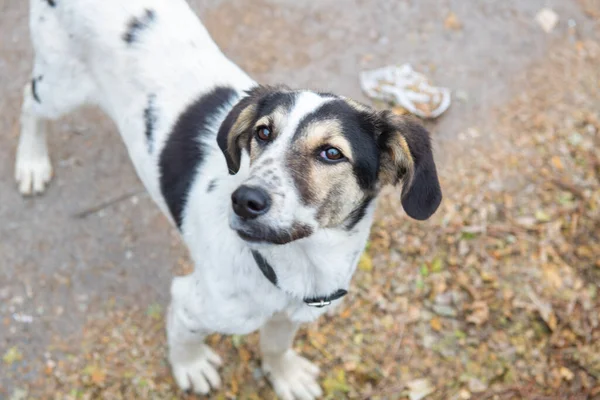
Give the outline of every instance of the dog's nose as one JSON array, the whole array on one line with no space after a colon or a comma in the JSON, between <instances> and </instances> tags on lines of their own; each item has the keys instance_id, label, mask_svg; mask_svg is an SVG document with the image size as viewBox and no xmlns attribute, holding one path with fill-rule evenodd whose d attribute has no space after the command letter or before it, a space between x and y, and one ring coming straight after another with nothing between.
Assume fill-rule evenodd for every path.
<instances>
[{"instance_id":1,"label":"dog's nose","mask_svg":"<svg viewBox=\"0 0 600 400\"><path fill-rule=\"evenodd\" d=\"M248 186L241 186L231 195L233 211L239 216L245 219L253 219L267 212L271 205L271 200L267 192L260 188Z\"/></svg>"}]
</instances>

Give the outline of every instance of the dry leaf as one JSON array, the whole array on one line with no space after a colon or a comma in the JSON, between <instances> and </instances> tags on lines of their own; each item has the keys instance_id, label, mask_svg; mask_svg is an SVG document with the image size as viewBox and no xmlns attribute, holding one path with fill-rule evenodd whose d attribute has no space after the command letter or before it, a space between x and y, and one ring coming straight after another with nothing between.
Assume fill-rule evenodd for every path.
<instances>
[{"instance_id":1,"label":"dry leaf","mask_svg":"<svg viewBox=\"0 0 600 400\"><path fill-rule=\"evenodd\" d=\"M334 371L333 376L327 377L323 382L323 388L325 391L325 393L331 396L338 396L342 393L346 393L350 391L350 387L347 383L346 379L345 372L342 368L338 368Z\"/></svg>"},{"instance_id":2,"label":"dry leaf","mask_svg":"<svg viewBox=\"0 0 600 400\"><path fill-rule=\"evenodd\" d=\"M444 25L446 29L451 30L458 30L462 29L462 24L458 18L458 17L454 12L450 12L447 16L444 22Z\"/></svg>"},{"instance_id":3,"label":"dry leaf","mask_svg":"<svg viewBox=\"0 0 600 400\"><path fill-rule=\"evenodd\" d=\"M435 317L430 320L430 324L433 330L440 332L442 328L442 323L440 319L441 318Z\"/></svg>"},{"instance_id":4,"label":"dry leaf","mask_svg":"<svg viewBox=\"0 0 600 400\"><path fill-rule=\"evenodd\" d=\"M470 307L472 311L470 315L465 319L469 322L474 324L478 326L482 325L489 320L489 308L486 302L482 301L475 301Z\"/></svg>"},{"instance_id":5,"label":"dry leaf","mask_svg":"<svg viewBox=\"0 0 600 400\"><path fill-rule=\"evenodd\" d=\"M235 395L237 395L239 392L239 383L237 378L235 375L231 377L230 382L230 391Z\"/></svg>"},{"instance_id":6,"label":"dry leaf","mask_svg":"<svg viewBox=\"0 0 600 400\"><path fill-rule=\"evenodd\" d=\"M364 252L361 256L360 260L359 261L358 268L363 271L369 272L373 270L373 265L372 260L370 256L367 252Z\"/></svg>"},{"instance_id":7,"label":"dry leaf","mask_svg":"<svg viewBox=\"0 0 600 400\"><path fill-rule=\"evenodd\" d=\"M563 280L561 274L556 266L550 265L546 265L543 270L546 281L548 281L553 288L558 289L562 288L563 284Z\"/></svg>"},{"instance_id":8,"label":"dry leaf","mask_svg":"<svg viewBox=\"0 0 600 400\"><path fill-rule=\"evenodd\" d=\"M409 391L409 400L419 400L423 399L427 396L435 391L434 387L428 379L417 379L419 380L414 380L407 383Z\"/></svg>"},{"instance_id":9,"label":"dry leaf","mask_svg":"<svg viewBox=\"0 0 600 400\"><path fill-rule=\"evenodd\" d=\"M240 347L238 350L239 355L241 360L245 362L247 362L251 359L251 355L249 351L244 347Z\"/></svg>"},{"instance_id":10,"label":"dry leaf","mask_svg":"<svg viewBox=\"0 0 600 400\"><path fill-rule=\"evenodd\" d=\"M532 289L529 286L527 290L530 298L533 303L538 311L541 317L547 325L550 330L554 331L557 326L557 319L555 314L550 303L542 301Z\"/></svg>"},{"instance_id":11,"label":"dry leaf","mask_svg":"<svg viewBox=\"0 0 600 400\"><path fill-rule=\"evenodd\" d=\"M560 369L560 373L561 377L567 381L571 381L574 377L574 375L572 371L565 367L561 367Z\"/></svg>"},{"instance_id":12,"label":"dry leaf","mask_svg":"<svg viewBox=\"0 0 600 400\"><path fill-rule=\"evenodd\" d=\"M102 370L98 368L96 368L90 375L91 380L94 384L99 385L99 386L103 384L106 378L106 373Z\"/></svg>"},{"instance_id":13,"label":"dry leaf","mask_svg":"<svg viewBox=\"0 0 600 400\"><path fill-rule=\"evenodd\" d=\"M488 387L484 382L474 377L469 379L468 384L469 390L473 393L481 393L485 391Z\"/></svg>"},{"instance_id":14,"label":"dry leaf","mask_svg":"<svg viewBox=\"0 0 600 400\"><path fill-rule=\"evenodd\" d=\"M561 158L558 156L553 156L551 159L552 165L557 169L562 171L564 168Z\"/></svg>"},{"instance_id":15,"label":"dry leaf","mask_svg":"<svg viewBox=\"0 0 600 400\"><path fill-rule=\"evenodd\" d=\"M3 358L4 363L11 365L16 362L20 361L24 358L21 352L16 345L12 347L11 348L10 347L4 355Z\"/></svg>"}]
</instances>

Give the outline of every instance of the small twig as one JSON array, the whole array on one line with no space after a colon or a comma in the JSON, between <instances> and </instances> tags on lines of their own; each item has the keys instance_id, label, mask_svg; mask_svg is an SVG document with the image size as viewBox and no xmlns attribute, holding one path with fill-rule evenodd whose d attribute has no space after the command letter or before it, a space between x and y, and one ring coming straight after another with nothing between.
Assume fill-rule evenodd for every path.
<instances>
[{"instance_id":1,"label":"small twig","mask_svg":"<svg viewBox=\"0 0 600 400\"><path fill-rule=\"evenodd\" d=\"M96 213L113 205L123 201L131 198L144 192L143 188L133 192L127 193L122 195L118 197L104 202L92 207L83 210L74 214L73 217L80 219L85 218Z\"/></svg>"},{"instance_id":2,"label":"small twig","mask_svg":"<svg viewBox=\"0 0 600 400\"><path fill-rule=\"evenodd\" d=\"M555 178L550 180L550 182L554 184L556 186L566 191L570 192L576 197L577 197L582 200L585 200L585 196L582 190L573 184L557 178Z\"/></svg>"}]
</instances>

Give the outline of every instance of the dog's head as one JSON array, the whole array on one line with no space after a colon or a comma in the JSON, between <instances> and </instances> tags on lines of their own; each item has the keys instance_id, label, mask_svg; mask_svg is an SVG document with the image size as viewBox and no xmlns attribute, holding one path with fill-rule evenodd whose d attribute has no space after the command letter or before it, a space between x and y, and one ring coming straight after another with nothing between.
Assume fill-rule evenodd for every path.
<instances>
[{"instance_id":1,"label":"dog's head","mask_svg":"<svg viewBox=\"0 0 600 400\"><path fill-rule=\"evenodd\" d=\"M293 91L283 87L259 87L250 90L234 107L220 127L218 142L226 157L230 171L235 174L242 168L248 168L247 178L231 195L230 226L246 241L282 244L306 237L320 229L334 228L351 230L365 215L367 209L383 185L402 184L402 204L408 216L420 220L427 219L437 210L442 198L428 132L419 124L386 111L379 112L351 100L337 96L306 91Z\"/></svg>"}]
</instances>

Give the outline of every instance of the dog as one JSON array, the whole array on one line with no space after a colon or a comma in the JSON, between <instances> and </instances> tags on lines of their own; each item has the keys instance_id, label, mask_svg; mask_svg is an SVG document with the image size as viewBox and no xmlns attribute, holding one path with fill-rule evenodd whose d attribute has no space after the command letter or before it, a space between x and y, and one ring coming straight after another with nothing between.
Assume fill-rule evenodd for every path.
<instances>
[{"instance_id":1,"label":"dog","mask_svg":"<svg viewBox=\"0 0 600 400\"><path fill-rule=\"evenodd\" d=\"M442 196L428 132L418 123L387 111L378 111L346 97L321 92L259 85L223 54L184 0L32 0L30 4L30 30L35 55L31 81L25 86L15 176L22 195L43 193L53 174L46 142L45 124L85 104L97 105L117 124L138 176L154 201L178 229L196 266L192 275L174 278L166 321L168 358L177 386L203 395L220 385L218 370L221 360L202 340L210 333L246 334L259 329L262 366L280 399L315 399L323 394L317 380L319 369L291 348L299 324L312 321L339 303L346 293L369 234L378 195L385 185L401 186L401 203L407 215L420 221L428 218L438 209Z\"/></svg>"}]
</instances>

